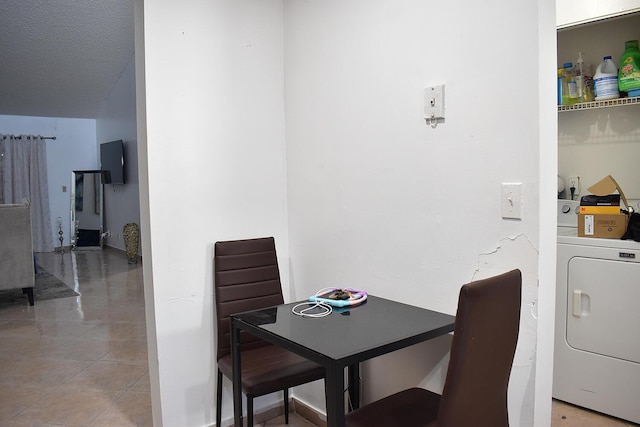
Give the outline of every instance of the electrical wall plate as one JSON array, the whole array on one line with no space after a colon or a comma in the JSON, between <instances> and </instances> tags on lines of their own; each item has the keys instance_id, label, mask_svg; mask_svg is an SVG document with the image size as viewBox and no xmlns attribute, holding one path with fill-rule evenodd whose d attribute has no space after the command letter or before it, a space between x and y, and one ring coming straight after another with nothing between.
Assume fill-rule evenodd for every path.
<instances>
[{"instance_id":1,"label":"electrical wall plate","mask_svg":"<svg viewBox=\"0 0 640 427\"><path fill-rule=\"evenodd\" d=\"M440 120L445 118L444 91L444 84L434 86L426 87L424 91L424 107L425 119L428 123L431 120Z\"/></svg>"},{"instance_id":2,"label":"electrical wall plate","mask_svg":"<svg viewBox=\"0 0 640 427\"><path fill-rule=\"evenodd\" d=\"M522 183L503 183L502 185L501 208L502 218L507 219L522 219Z\"/></svg>"}]
</instances>

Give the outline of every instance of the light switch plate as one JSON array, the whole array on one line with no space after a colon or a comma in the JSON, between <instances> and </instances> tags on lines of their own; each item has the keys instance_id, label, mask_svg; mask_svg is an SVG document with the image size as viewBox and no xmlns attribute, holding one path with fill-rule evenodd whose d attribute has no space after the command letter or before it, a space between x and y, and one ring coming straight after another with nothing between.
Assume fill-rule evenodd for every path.
<instances>
[{"instance_id":1,"label":"light switch plate","mask_svg":"<svg viewBox=\"0 0 640 427\"><path fill-rule=\"evenodd\" d=\"M522 217L521 211L522 211L522 183L502 183L502 189L501 206L502 218L509 219L521 219Z\"/></svg>"}]
</instances>

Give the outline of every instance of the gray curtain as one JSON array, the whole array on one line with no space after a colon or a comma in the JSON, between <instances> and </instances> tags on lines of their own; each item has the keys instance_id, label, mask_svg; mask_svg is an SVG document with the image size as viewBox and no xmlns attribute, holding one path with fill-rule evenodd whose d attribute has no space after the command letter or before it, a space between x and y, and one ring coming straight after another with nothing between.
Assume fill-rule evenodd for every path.
<instances>
[{"instance_id":1,"label":"gray curtain","mask_svg":"<svg viewBox=\"0 0 640 427\"><path fill-rule=\"evenodd\" d=\"M9 204L20 204L26 199L30 201L32 214L33 248L35 252L45 252L54 250L49 203L45 141L40 136L25 136L17 137L13 135L0 135L0 183L2 187L0 203Z\"/></svg>"}]
</instances>

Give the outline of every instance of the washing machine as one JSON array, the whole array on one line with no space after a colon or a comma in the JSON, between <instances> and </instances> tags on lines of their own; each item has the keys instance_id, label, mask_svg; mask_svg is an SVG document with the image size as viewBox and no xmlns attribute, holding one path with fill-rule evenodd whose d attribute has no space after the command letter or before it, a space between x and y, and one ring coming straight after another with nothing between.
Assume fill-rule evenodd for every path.
<instances>
[{"instance_id":1,"label":"washing machine","mask_svg":"<svg viewBox=\"0 0 640 427\"><path fill-rule=\"evenodd\" d=\"M578 201L558 200L558 207L556 324L555 339L553 393L554 398L640 424L640 243L628 240L577 237L577 219Z\"/></svg>"}]
</instances>

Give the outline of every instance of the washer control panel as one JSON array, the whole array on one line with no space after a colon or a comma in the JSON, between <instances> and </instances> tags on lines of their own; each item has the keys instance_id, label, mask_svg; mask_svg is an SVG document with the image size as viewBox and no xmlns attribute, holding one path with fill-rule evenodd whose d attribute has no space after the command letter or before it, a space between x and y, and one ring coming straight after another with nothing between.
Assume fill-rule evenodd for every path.
<instances>
[{"instance_id":1,"label":"washer control panel","mask_svg":"<svg viewBox=\"0 0 640 427\"><path fill-rule=\"evenodd\" d=\"M578 217L579 209L580 202L571 200L559 199L557 201L557 227L573 227L577 228Z\"/></svg>"}]
</instances>

